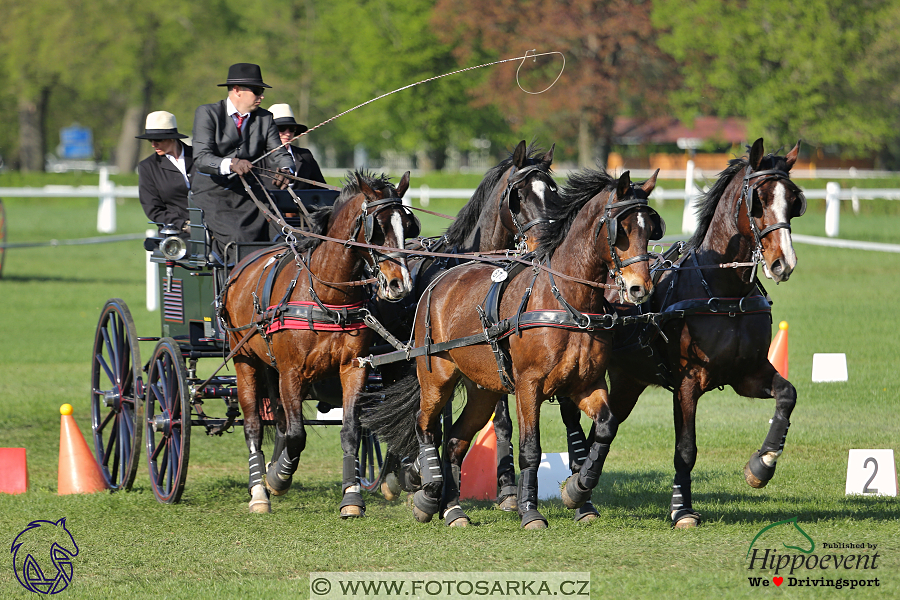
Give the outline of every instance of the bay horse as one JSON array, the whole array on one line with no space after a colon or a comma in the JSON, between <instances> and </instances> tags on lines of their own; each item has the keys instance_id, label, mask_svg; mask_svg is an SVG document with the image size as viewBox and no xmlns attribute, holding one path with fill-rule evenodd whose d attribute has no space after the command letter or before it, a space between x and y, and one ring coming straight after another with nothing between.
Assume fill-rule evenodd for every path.
<instances>
[{"instance_id":1,"label":"bay horse","mask_svg":"<svg viewBox=\"0 0 900 600\"><path fill-rule=\"evenodd\" d=\"M474 435L486 424L499 400L513 388L515 392L520 435L518 507L522 527L532 529L547 527L547 521L537 509L537 470L541 455L539 423L540 403L556 394L568 394L594 422L596 440L583 482L588 491L596 485L603 459L593 452L610 435L605 376L614 321L601 289L610 271L615 273L627 298L637 303L646 300L653 290L646 245L652 229L659 230L662 221L646 203L657 177L634 186L627 171L617 181L604 172L597 172L596 189L578 200L549 209L532 268L506 270L474 262L454 268L437 278L418 305L414 329L417 350L426 349L416 358L416 378L410 375L384 390L384 399L373 412L379 413L382 424L375 432L395 450L407 455L418 451L417 463L423 486L412 499L415 519L427 523L438 511L449 526L468 526L469 520L459 504L459 467ZM441 411L461 381L467 390L467 403L448 434L449 473L442 469L438 453ZM506 289L501 293L492 287L494 281ZM473 340L470 345L454 344L461 340ZM489 303L489 292L497 300ZM499 354L506 353L505 365Z\"/></svg>"},{"instance_id":2,"label":"bay horse","mask_svg":"<svg viewBox=\"0 0 900 600\"><path fill-rule=\"evenodd\" d=\"M773 477L777 461L782 452L797 394L794 386L778 373L766 357L771 340L771 308L765 291L756 278L757 265L762 263L766 276L778 283L787 281L797 263L790 233L790 220L805 213L806 201L800 189L790 179L790 170L798 158L799 142L785 157L765 153L762 137L751 146L748 159L733 159L699 203L697 230L683 248L684 255L658 279L658 293L639 310L660 313L661 336L656 328L631 328L618 337L609 367L611 420L618 424L628 417L644 389L650 385L663 386L673 391L675 437L674 476L670 515L674 528L697 527L701 515L692 508L691 477L697 454L695 423L698 400L705 392L728 385L743 397L775 399L775 411L767 436L743 469L745 478L750 486L760 489ZM736 268L721 268L728 263L740 263Z\"/></svg>"},{"instance_id":3,"label":"bay horse","mask_svg":"<svg viewBox=\"0 0 900 600\"><path fill-rule=\"evenodd\" d=\"M249 457L250 512L271 512L269 494L286 494L306 443L302 403L312 382L338 374L343 392L344 418L341 433L343 460L341 518L364 516L365 504L360 493L357 460L360 439L357 400L366 383L367 371L356 367L353 359L368 351L373 332L362 323L368 288L358 284L364 270L375 275L378 297L391 301L402 299L413 288L404 253L379 250L305 237L292 250L283 245L252 254L237 266L226 283L221 313L232 349L239 348L234 360ZM333 207L322 208L311 215L312 231L327 237L398 249L403 248L405 238L419 235L419 221L401 201L410 184L407 171L395 188L384 175L379 178L357 171L348 178ZM260 414L263 398L280 398L275 414L280 433L271 462L266 466L261 447L263 431ZM245 330L256 327L260 333L238 343Z\"/></svg>"}]
</instances>

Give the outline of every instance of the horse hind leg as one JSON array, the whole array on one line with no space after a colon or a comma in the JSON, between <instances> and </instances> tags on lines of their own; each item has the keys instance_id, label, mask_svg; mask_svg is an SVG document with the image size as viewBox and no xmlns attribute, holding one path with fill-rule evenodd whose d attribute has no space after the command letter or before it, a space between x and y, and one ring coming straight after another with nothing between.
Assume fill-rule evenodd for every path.
<instances>
[{"instance_id":1,"label":"horse hind leg","mask_svg":"<svg viewBox=\"0 0 900 600\"><path fill-rule=\"evenodd\" d=\"M498 509L509 512L515 512L517 508L517 490L513 455L512 436L512 423L509 410L509 401L507 396L498 401L495 408L494 426L497 439L497 477L499 493L496 501Z\"/></svg>"},{"instance_id":2,"label":"horse hind leg","mask_svg":"<svg viewBox=\"0 0 900 600\"><path fill-rule=\"evenodd\" d=\"M244 419L244 431L249 453L248 466L249 473L248 490L250 494L249 509L250 513L271 513L271 506L268 492L264 484L265 460L262 448L262 425L259 413L259 404L261 400L260 377L265 377L263 368L251 363L252 359L238 358L235 362L239 399Z\"/></svg>"},{"instance_id":3,"label":"horse hind leg","mask_svg":"<svg viewBox=\"0 0 900 600\"><path fill-rule=\"evenodd\" d=\"M797 397L796 390L792 384L781 376L774 368L769 367L772 373L766 373L765 379L772 381L772 386L758 386L754 389L746 389L742 386L737 392L750 397L774 397L776 401L776 411L770 422L770 427L766 437L760 449L753 453L744 468L744 475L746 482L753 488L764 488L774 475L777 462L783 451L790 422L790 416L795 406Z\"/></svg>"}]
</instances>

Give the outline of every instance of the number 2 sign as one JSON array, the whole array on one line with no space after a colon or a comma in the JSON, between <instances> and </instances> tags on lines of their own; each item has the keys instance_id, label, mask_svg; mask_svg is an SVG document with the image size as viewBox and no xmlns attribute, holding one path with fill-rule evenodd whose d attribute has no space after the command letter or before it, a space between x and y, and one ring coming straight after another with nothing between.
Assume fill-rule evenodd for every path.
<instances>
[{"instance_id":1,"label":"number 2 sign","mask_svg":"<svg viewBox=\"0 0 900 600\"><path fill-rule=\"evenodd\" d=\"M855 494L889 496L897 497L898 491L898 486L893 449L850 449L849 454L845 495Z\"/></svg>"}]
</instances>

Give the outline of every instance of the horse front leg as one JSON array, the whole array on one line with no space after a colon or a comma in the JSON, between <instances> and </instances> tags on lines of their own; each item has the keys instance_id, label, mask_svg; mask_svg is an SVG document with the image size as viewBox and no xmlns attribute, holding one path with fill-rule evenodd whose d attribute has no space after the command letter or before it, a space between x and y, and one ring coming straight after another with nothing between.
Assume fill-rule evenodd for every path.
<instances>
[{"instance_id":1,"label":"horse front leg","mask_svg":"<svg viewBox=\"0 0 900 600\"><path fill-rule=\"evenodd\" d=\"M774 397L776 404L775 414L772 419L768 433L760 449L753 453L744 468L745 479L750 486L756 488L763 488L774 475L776 464L783 451L786 437L790 424L790 416L796 404L797 394L793 385L779 374L769 362L765 361L759 376L750 378L739 386L733 386L736 392L744 396L762 398Z\"/></svg>"},{"instance_id":2,"label":"horse front leg","mask_svg":"<svg viewBox=\"0 0 900 600\"><path fill-rule=\"evenodd\" d=\"M284 417L284 434L276 440L276 448L277 456L273 454L273 459L266 471L265 483L268 490L275 496L285 495L292 483L292 477L298 467L300 456L306 445L306 435L302 409L302 401L305 397L309 386L308 382L301 381L300 377L295 370L280 373L279 382L279 391Z\"/></svg>"},{"instance_id":3,"label":"horse front leg","mask_svg":"<svg viewBox=\"0 0 900 600\"><path fill-rule=\"evenodd\" d=\"M365 504L361 492L358 456L361 432L360 428L358 400L365 387L368 375L367 369L360 369L351 364L342 367L340 377L343 390L343 422L340 435L343 456L342 463L342 499L339 507L341 519L354 518L360 518L365 516Z\"/></svg>"},{"instance_id":4,"label":"horse front leg","mask_svg":"<svg viewBox=\"0 0 900 600\"><path fill-rule=\"evenodd\" d=\"M512 512L517 510L517 492L513 454L512 437L512 424L509 409L509 401L508 396L504 396L497 403L495 407L494 426L497 439L496 455L497 459L497 477L499 493L496 501L499 508L504 511Z\"/></svg>"},{"instance_id":5,"label":"horse front leg","mask_svg":"<svg viewBox=\"0 0 900 600\"><path fill-rule=\"evenodd\" d=\"M568 508L579 509L589 501L592 491L597 485L612 442L616 435L620 421L609 407L607 391L604 377L600 386L580 399L574 399L579 409L592 419L592 442L586 456L579 470L568 478L561 494L563 502Z\"/></svg>"},{"instance_id":6,"label":"horse front leg","mask_svg":"<svg viewBox=\"0 0 900 600\"><path fill-rule=\"evenodd\" d=\"M578 474L588 456L588 446L586 437L580 423L580 417L581 413L570 397L562 396L557 398L561 416L567 432L567 445L570 470L572 474ZM576 508L573 521L585 524L599 518L599 513L589 499L584 504Z\"/></svg>"},{"instance_id":7,"label":"horse front leg","mask_svg":"<svg viewBox=\"0 0 900 600\"><path fill-rule=\"evenodd\" d=\"M697 453L695 423L697 402L702 391L698 382L693 377L685 377L673 394L673 414L676 439L674 458L675 474L670 509L670 515L674 528L683 529L698 527L702 516L692 508L691 472L695 464Z\"/></svg>"},{"instance_id":8,"label":"horse front leg","mask_svg":"<svg viewBox=\"0 0 900 600\"><path fill-rule=\"evenodd\" d=\"M519 456L518 513L521 518L521 527L528 530L548 528L547 519L537 510L538 500L538 481L537 474L541 459L540 426L540 401L533 382L523 381L517 385L516 403L520 442L519 447Z\"/></svg>"}]
</instances>

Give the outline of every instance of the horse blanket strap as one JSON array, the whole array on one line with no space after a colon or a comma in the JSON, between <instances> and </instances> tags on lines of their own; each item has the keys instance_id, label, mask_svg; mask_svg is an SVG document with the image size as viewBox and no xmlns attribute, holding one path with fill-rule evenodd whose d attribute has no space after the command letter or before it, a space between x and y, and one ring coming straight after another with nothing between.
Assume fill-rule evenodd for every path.
<instances>
[{"instance_id":1,"label":"horse blanket strap","mask_svg":"<svg viewBox=\"0 0 900 600\"><path fill-rule=\"evenodd\" d=\"M267 335L282 330L307 330L333 332L344 332L365 329L369 326L363 321L368 312L364 301L346 305L324 305L327 311L323 311L318 304L308 301L294 301L268 307L263 318L269 321L265 330Z\"/></svg>"},{"instance_id":2,"label":"horse blanket strap","mask_svg":"<svg viewBox=\"0 0 900 600\"><path fill-rule=\"evenodd\" d=\"M662 312L666 320L700 314L705 315L720 315L735 316L739 314L756 313L771 313L771 306L766 297L759 295L736 298L724 298L720 297L688 299L677 302L665 308Z\"/></svg>"},{"instance_id":3,"label":"horse blanket strap","mask_svg":"<svg viewBox=\"0 0 900 600\"><path fill-rule=\"evenodd\" d=\"M511 280L526 267L521 263L511 263L504 266L500 269L495 270L492 275L493 282L488 291L482 306L475 306L480 318L485 332L485 336L490 345L496 361L501 382L505 389L510 393L515 393L514 378L512 374L512 360L507 350L500 347L498 338L493 332L497 331L495 326L500 322L499 313L500 301L505 290ZM499 281L495 279L502 277Z\"/></svg>"}]
</instances>

